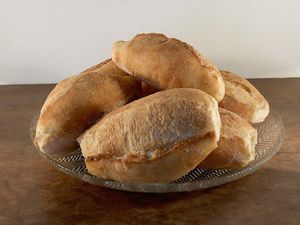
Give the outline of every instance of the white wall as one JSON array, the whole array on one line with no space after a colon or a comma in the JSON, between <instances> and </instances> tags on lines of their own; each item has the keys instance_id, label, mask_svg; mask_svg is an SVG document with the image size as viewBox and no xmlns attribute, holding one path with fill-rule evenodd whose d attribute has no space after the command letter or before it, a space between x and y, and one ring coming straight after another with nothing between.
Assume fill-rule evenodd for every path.
<instances>
[{"instance_id":1,"label":"white wall","mask_svg":"<svg viewBox=\"0 0 300 225\"><path fill-rule=\"evenodd\" d=\"M71 74L75 74L92 65L111 56L111 44L117 40L131 38L134 34L144 32L161 32L188 42L210 59L220 68L231 70L243 74L248 77L269 77L300 76L300 0L255 0L249 1L235 0L169 1L159 0L143 1L133 0L129 1L65 0L0 0L0 84L21 83L41 83L56 82Z\"/></svg>"}]
</instances>

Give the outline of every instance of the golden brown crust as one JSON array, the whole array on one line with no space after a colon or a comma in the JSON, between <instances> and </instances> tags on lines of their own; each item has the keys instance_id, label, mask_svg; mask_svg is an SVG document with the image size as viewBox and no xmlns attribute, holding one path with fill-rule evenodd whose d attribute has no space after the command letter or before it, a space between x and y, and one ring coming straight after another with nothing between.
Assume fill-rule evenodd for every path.
<instances>
[{"instance_id":1,"label":"golden brown crust","mask_svg":"<svg viewBox=\"0 0 300 225\"><path fill-rule=\"evenodd\" d=\"M262 122L269 113L269 104L263 96L250 82L238 75L230 72L224 71L220 71L222 75L223 79L225 83L225 95L222 101L219 103L220 107L227 109L237 114L246 120L251 123L255 123Z\"/></svg>"},{"instance_id":2,"label":"golden brown crust","mask_svg":"<svg viewBox=\"0 0 300 225\"><path fill-rule=\"evenodd\" d=\"M114 44L113 49L112 58L118 67L141 80L160 90L175 88L197 88L202 90L214 97L219 101L223 98L225 90L224 87L224 83L220 74L215 66L201 55L191 46L174 38L169 38L162 34L149 33L151 34L142 34L136 35L131 41L119 41Z\"/></svg>"},{"instance_id":3,"label":"golden brown crust","mask_svg":"<svg viewBox=\"0 0 300 225\"><path fill-rule=\"evenodd\" d=\"M45 102L41 110L41 114L37 124L35 141L39 146L42 151L52 154L60 152L68 152L74 150L78 145L76 139L79 135L105 113L109 112L114 109L125 104L136 97L140 84L130 75L125 76L123 71L117 68L110 60L105 62L105 70L100 67L97 69L100 71L90 71L70 77L60 82L56 86L51 92Z\"/></svg>"},{"instance_id":4,"label":"golden brown crust","mask_svg":"<svg viewBox=\"0 0 300 225\"><path fill-rule=\"evenodd\" d=\"M231 169L236 168L241 168L247 165L254 160L255 156L255 146L257 142L257 131L246 121L234 113L219 107L219 111L221 119L221 133L220 140L216 149L212 151L204 161L200 163L199 167L218 169L221 168Z\"/></svg>"},{"instance_id":5,"label":"golden brown crust","mask_svg":"<svg viewBox=\"0 0 300 225\"><path fill-rule=\"evenodd\" d=\"M88 68L81 72L82 73L90 72L94 71L98 69L103 69L103 68L105 65L111 68L114 68L111 65L111 63L113 63L111 59L112 58L108 59L107 59L93 66ZM122 74L121 70L120 72L117 73ZM126 74L125 71L124 73Z\"/></svg>"},{"instance_id":6,"label":"golden brown crust","mask_svg":"<svg viewBox=\"0 0 300 225\"><path fill-rule=\"evenodd\" d=\"M219 138L220 126L220 120L218 110L217 103L213 98L201 91L196 89L186 89L182 88L163 91L159 92L138 100L119 108L108 114L96 124L79 137L79 141L89 172L97 176L121 181L132 182L162 183L171 181L180 177L188 172L196 166L214 149Z\"/></svg>"},{"instance_id":7,"label":"golden brown crust","mask_svg":"<svg viewBox=\"0 0 300 225\"><path fill-rule=\"evenodd\" d=\"M107 75L120 77L121 76L128 76L130 75L119 68L115 65L111 58L106 60L105 60L102 62L87 69L80 73L95 72L102 74L106 74ZM133 79L132 77L131 79ZM138 82L137 80L136 82Z\"/></svg>"}]
</instances>

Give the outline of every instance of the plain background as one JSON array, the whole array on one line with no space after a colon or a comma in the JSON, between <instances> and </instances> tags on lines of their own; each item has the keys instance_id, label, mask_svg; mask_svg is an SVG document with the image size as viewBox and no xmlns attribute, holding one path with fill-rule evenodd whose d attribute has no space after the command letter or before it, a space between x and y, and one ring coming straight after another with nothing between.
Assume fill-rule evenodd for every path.
<instances>
[{"instance_id":1,"label":"plain background","mask_svg":"<svg viewBox=\"0 0 300 225\"><path fill-rule=\"evenodd\" d=\"M67 76L78 73L88 67L110 57L112 43L117 40L127 40L137 33L148 32L162 32L169 36L176 37L191 44L220 68L233 71L248 77L285 77L300 76L300 0L255 0L250 1L240 0L165 1L161 0L141 1L135 0L127 1L115 0L111 1L47 0L36 1L30 0L0 0L0 84L25 83L52 83L61 80Z\"/></svg>"}]
</instances>

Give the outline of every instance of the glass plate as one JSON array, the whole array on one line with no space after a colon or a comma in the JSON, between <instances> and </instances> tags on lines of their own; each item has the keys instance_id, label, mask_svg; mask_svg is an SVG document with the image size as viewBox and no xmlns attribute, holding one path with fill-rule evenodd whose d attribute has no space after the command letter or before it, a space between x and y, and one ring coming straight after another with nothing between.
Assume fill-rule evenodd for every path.
<instances>
[{"instance_id":1,"label":"glass plate","mask_svg":"<svg viewBox=\"0 0 300 225\"><path fill-rule=\"evenodd\" d=\"M89 183L109 188L128 191L139 192L154 192L158 193L190 191L208 188L221 185L245 176L253 172L259 168L274 156L275 153L279 151L281 145L284 139L284 128L283 123L279 115L272 110L265 121L254 126L258 131L258 143L256 146L256 157L254 161L247 166L241 169L219 169L215 170L207 169L195 169L177 180L167 184L133 184L125 183L99 178L88 173L85 166L84 158L81 153L80 149L70 153L58 155L48 155L40 151L36 145L39 154L51 164L61 171L74 177ZM38 112L33 119L30 130L31 139L34 139L37 120L39 116Z\"/></svg>"}]
</instances>

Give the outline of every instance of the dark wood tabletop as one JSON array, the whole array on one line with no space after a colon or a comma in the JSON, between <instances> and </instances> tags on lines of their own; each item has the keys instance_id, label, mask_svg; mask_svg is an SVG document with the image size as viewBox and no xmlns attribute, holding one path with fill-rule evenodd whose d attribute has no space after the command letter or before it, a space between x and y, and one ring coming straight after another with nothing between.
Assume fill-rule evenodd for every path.
<instances>
[{"instance_id":1,"label":"dark wood tabletop","mask_svg":"<svg viewBox=\"0 0 300 225\"><path fill-rule=\"evenodd\" d=\"M54 225L59 224L104 224L109 225L128 224L132 225L137 224L149 225L154 224L195 224L238 225L242 224L261 225L300 225L300 78L288 79L256 79L251 81L267 98L272 108L279 113L283 120L286 130L285 141L279 153L269 162L256 172L241 179L218 187L205 190L181 193L157 194L134 193L107 189L77 180L57 170L40 157L30 140L29 129L32 118L43 102L54 85L16 85L0 86L0 224Z\"/></svg>"}]
</instances>

